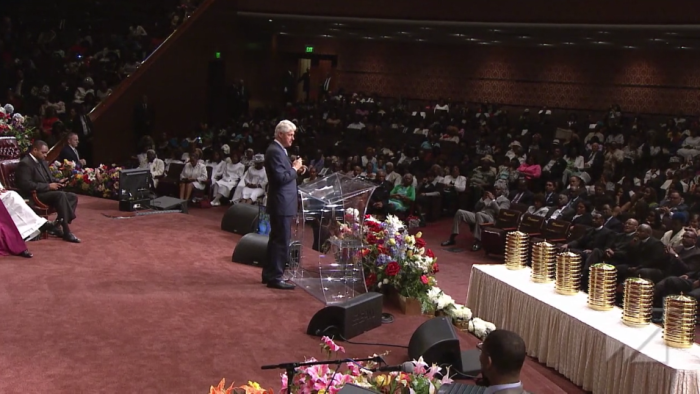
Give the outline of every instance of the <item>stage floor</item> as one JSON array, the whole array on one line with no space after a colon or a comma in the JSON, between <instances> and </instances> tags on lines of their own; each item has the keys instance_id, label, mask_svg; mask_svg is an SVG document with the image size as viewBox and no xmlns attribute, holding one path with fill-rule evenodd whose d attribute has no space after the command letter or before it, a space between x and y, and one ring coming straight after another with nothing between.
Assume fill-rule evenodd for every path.
<instances>
[{"instance_id":1,"label":"stage floor","mask_svg":"<svg viewBox=\"0 0 700 394\"><path fill-rule=\"evenodd\" d=\"M175 213L143 216L129 219L115 219L104 215L118 215L117 202L81 196L73 231L82 240L82 244L70 244L55 238L28 243L35 258L4 257L0 264L0 391L7 394L30 391L60 393L205 393L222 378L242 384L251 379L278 392L280 371L261 371L260 365L302 360L306 357L320 357L319 339L305 335L308 320L324 305L304 290L287 291L273 290L261 285L259 268L230 262L233 249L240 236L220 231L220 221L227 207L202 210L193 208L188 215ZM441 271L437 276L441 288L461 302L465 301L471 264L485 262L483 255L467 252L453 253L442 249L439 244L449 231L449 224L442 220L423 231L428 245L434 249ZM532 360L527 360L522 379L526 389L539 393L575 393L583 391L554 371ZM404 316L395 312L397 321L356 337L356 341L407 345L412 334L425 318ZM406 349L377 346L345 344L348 357L364 357L390 349L387 361L398 364L408 358ZM475 337L461 334L462 349L472 349L478 342Z\"/></svg>"}]
</instances>

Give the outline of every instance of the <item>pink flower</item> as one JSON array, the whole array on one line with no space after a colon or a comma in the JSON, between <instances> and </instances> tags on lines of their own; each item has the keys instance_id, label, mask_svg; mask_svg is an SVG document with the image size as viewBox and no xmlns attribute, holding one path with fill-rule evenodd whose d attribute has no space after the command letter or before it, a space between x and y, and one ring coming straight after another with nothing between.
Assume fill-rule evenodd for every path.
<instances>
[{"instance_id":1,"label":"pink flower","mask_svg":"<svg viewBox=\"0 0 700 394\"><path fill-rule=\"evenodd\" d=\"M288 385L288 377L286 373L282 373L284 374L281 374L281 386L282 384L281 390L283 390L287 389Z\"/></svg>"},{"instance_id":2,"label":"pink flower","mask_svg":"<svg viewBox=\"0 0 700 394\"><path fill-rule=\"evenodd\" d=\"M429 282L429 280L427 276L426 275L422 275L420 279L423 284L428 284Z\"/></svg>"},{"instance_id":3,"label":"pink flower","mask_svg":"<svg viewBox=\"0 0 700 394\"><path fill-rule=\"evenodd\" d=\"M321 338L321 339L325 347L327 347L329 351L334 352L340 352L345 353L345 349L341 346L337 345L332 339L326 336L325 336Z\"/></svg>"}]
</instances>

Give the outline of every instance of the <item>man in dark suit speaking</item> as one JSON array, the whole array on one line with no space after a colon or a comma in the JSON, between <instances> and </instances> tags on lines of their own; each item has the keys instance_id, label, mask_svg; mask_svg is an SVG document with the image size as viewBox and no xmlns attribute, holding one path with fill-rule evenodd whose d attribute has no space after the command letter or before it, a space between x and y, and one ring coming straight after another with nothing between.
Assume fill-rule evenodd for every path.
<instances>
[{"instance_id":1,"label":"man in dark suit speaking","mask_svg":"<svg viewBox=\"0 0 700 394\"><path fill-rule=\"evenodd\" d=\"M287 120L283 120L275 127L275 138L266 151L264 164L268 179L267 210L270 219L270 231L267 252L267 264L263 267L262 276L262 283L271 288L293 290L295 286L282 280L284 271L289 255L289 247L292 221L297 213L297 174L303 167L301 158L298 158L292 163L285 149L293 144L296 127L293 123Z\"/></svg>"},{"instance_id":2,"label":"man in dark suit speaking","mask_svg":"<svg viewBox=\"0 0 700 394\"><path fill-rule=\"evenodd\" d=\"M62 226L62 233L56 234L69 242L78 243L81 241L71 233L69 225L75 218L75 211L78 200L76 194L60 190L65 186L67 178L63 181L59 181L51 176L45 157L49 152L48 146L44 141L35 140L30 151L19 163L15 173L15 182L21 195L26 197L36 190L38 199L45 204L55 209L58 217L56 222Z\"/></svg>"}]
</instances>

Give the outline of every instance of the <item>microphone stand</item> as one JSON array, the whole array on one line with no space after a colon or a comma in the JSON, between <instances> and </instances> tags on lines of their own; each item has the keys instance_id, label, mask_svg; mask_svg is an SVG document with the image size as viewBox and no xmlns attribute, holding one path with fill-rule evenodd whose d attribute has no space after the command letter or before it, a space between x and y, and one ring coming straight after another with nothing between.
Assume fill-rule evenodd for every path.
<instances>
[{"instance_id":1,"label":"microphone stand","mask_svg":"<svg viewBox=\"0 0 700 394\"><path fill-rule=\"evenodd\" d=\"M323 365L340 365L347 362L376 362L383 363L384 361L381 356L377 356L373 357L356 359L344 359L320 361L304 362L294 362L271 365L264 365L260 368L263 370L274 369L285 369L287 376L287 394L291 394L291 388L295 374L297 368L306 366Z\"/></svg>"}]
</instances>

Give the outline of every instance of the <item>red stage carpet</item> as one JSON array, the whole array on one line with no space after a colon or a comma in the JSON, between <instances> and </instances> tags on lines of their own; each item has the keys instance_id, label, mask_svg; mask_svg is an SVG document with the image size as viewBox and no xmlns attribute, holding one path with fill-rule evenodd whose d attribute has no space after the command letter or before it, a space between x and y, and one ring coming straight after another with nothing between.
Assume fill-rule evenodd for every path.
<instances>
[{"instance_id":1,"label":"red stage carpet","mask_svg":"<svg viewBox=\"0 0 700 394\"><path fill-rule=\"evenodd\" d=\"M305 356L319 357L319 339L305 335L306 325L313 314L324 305L302 290L288 291L271 290L261 285L259 268L230 263L233 248L240 237L220 230L220 221L226 207L204 210L192 209L189 215L179 214L150 215L128 219L113 219L102 215L118 210L115 201L80 196L78 216L72 230L84 241L76 246L54 238L28 243L34 259L6 257L0 263L0 393L46 392L51 393L205 393L222 378L241 384L254 380L269 388L279 391L279 371L260 371L260 365L303 360ZM437 276L442 288L460 302L465 300L471 264L483 259L482 254L452 253L441 250L439 243L449 231L449 225L443 221L424 230L425 238L435 251L442 271ZM582 391L559 374L529 359L523 371L524 388L539 393L573 393ZM425 318L396 315L397 321L364 334L354 340L407 345L411 335ZM348 357L364 357L390 349L389 363L400 363L408 357L405 349L345 344ZM462 334L462 348L473 348L479 340Z\"/></svg>"}]
</instances>

